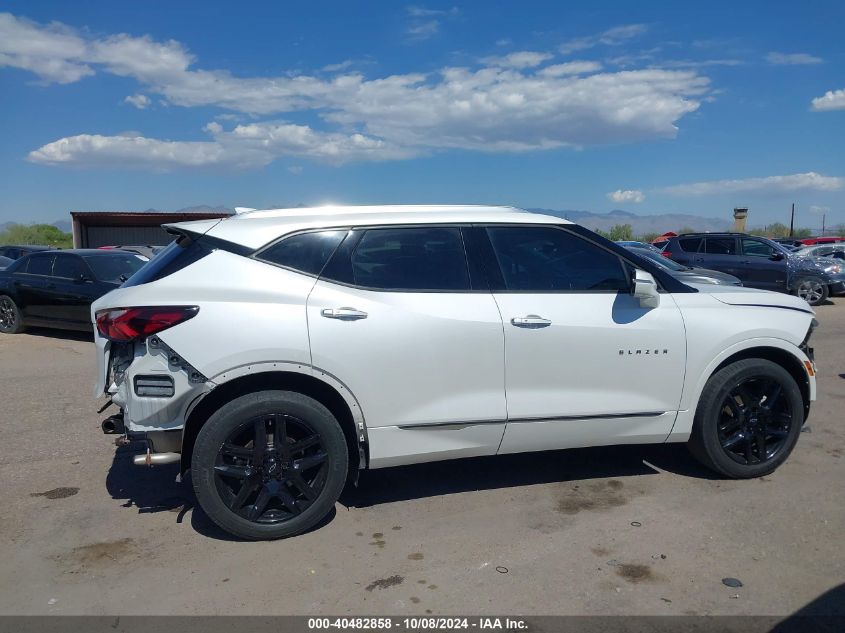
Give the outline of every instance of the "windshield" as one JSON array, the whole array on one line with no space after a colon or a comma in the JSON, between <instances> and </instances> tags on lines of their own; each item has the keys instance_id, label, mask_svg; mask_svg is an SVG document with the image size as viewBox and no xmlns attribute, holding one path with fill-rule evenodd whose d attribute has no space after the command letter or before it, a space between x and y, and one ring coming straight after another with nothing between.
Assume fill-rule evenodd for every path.
<instances>
[{"instance_id":1,"label":"windshield","mask_svg":"<svg viewBox=\"0 0 845 633\"><path fill-rule=\"evenodd\" d=\"M657 252L641 248L630 248L629 250L640 256L648 259L667 269L674 271L683 271L688 270L688 267L682 265L664 256Z\"/></svg>"},{"instance_id":2,"label":"windshield","mask_svg":"<svg viewBox=\"0 0 845 633\"><path fill-rule=\"evenodd\" d=\"M123 282L144 266L147 261L144 257L130 253L122 254L115 254L91 256L83 256L86 261L99 281L118 283Z\"/></svg>"}]
</instances>

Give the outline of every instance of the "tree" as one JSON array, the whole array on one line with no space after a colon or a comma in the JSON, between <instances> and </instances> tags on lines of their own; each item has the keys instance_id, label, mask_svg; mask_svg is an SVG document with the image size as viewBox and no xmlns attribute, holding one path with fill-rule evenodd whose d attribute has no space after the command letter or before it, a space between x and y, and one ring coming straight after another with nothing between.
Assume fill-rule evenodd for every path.
<instances>
[{"instance_id":1,"label":"tree","mask_svg":"<svg viewBox=\"0 0 845 633\"><path fill-rule=\"evenodd\" d=\"M695 233L696 231L695 229L687 226L682 228L678 231L678 234L691 233Z\"/></svg>"},{"instance_id":2,"label":"tree","mask_svg":"<svg viewBox=\"0 0 845 633\"><path fill-rule=\"evenodd\" d=\"M28 225L12 224L0 233L0 244L12 244L29 245L34 244L52 246L59 248L72 248L72 234L64 232L52 225L46 224L34 224Z\"/></svg>"},{"instance_id":3,"label":"tree","mask_svg":"<svg viewBox=\"0 0 845 633\"><path fill-rule=\"evenodd\" d=\"M637 240L646 243L651 243L662 234L654 232L649 232L641 235Z\"/></svg>"},{"instance_id":4,"label":"tree","mask_svg":"<svg viewBox=\"0 0 845 633\"><path fill-rule=\"evenodd\" d=\"M633 230L631 224L616 224L609 230L609 239L616 241L629 241L633 240Z\"/></svg>"}]
</instances>

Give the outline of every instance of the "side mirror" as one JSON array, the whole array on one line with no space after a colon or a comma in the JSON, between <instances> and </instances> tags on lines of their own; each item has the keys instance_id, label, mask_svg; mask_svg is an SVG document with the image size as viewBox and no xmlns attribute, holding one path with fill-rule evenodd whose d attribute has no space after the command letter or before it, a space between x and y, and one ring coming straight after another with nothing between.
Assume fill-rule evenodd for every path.
<instances>
[{"instance_id":1,"label":"side mirror","mask_svg":"<svg viewBox=\"0 0 845 633\"><path fill-rule=\"evenodd\" d=\"M770 258L771 260L776 261L780 261L784 259L784 257L783 253L777 252L775 252Z\"/></svg>"},{"instance_id":2,"label":"side mirror","mask_svg":"<svg viewBox=\"0 0 845 633\"><path fill-rule=\"evenodd\" d=\"M77 278L76 281L79 283L84 283L90 281L89 277L84 273L80 273Z\"/></svg>"},{"instance_id":3,"label":"side mirror","mask_svg":"<svg viewBox=\"0 0 845 633\"><path fill-rule=\"evenodd\" d=\"M636 269L633 274L631 289L632 296L639 300L641 307L654 308L659 307L660 299L657 284L653 276L649 273L640 269Z\"/></svg>"}]
</instances>

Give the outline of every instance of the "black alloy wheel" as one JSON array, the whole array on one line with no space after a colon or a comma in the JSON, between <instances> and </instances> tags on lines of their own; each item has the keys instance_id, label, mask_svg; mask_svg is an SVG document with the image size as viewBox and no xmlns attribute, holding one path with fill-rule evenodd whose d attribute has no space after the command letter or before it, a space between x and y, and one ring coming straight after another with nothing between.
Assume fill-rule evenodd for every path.
<instances>
[{"instance_id":1,"label":"black alloy wheel","mask_svg":"<svg viewBox=\"0 0 845 633\"><path fill-rule=\"evenodd\" d=\"M720 445L729 457L741 464L751 465L764 463L776 457L783 448L789 435L792 425L796 423L793 417L790 404L784 394L783 386L777 380L764 376L748 378L736 385L724 399L717 428Z\"/></svg>"},{"instance_id":2,"label":"black alloy wheel","mask_svg":"<svg viewBox=\"0 0 845 633\"><path fill-rule=\"evenodd\" d=\"M700 396L688 445L691 453L704 465L722 475L733 478L751 478L766 475L774 471L788 458L798 439L805 416L804 398L801 389L792 374L779 364L763 358L750 358L733 362L714 373L708 380Z\"/></svg>"},{"instance_id":3,"label":"black alloy wheel","mask_svg":"<svg viewBox=\"0 0 845 633\"><path fill-rule=\"evenodd\" d=\"M245 394L226 403L213 413L198 432L191 457L191 479L199 504L212 521L232 535L251 540L276 539L295 535L315 527L331 512L346 482L350 460L350 450L340 424L323 404L301 393L269 390Z\"/></svg>"},{"instance_id":4,"label":"black alloy wheel","mask_svg":"<svg viewBox=\"0 0 845 633\"><path fill-rule=\"evenodd\" d=\"M7 333L20 333L23 329L22 320L19 309L13 300L8 296L4 295L0 295L0 332Z\"/></svg>"},{"instance_id":5,"label":"black alloy wheel","mask_svg":"<svg viewBox=\"0 0 845 633\"><path fill-rule=\"evenodd\" d=\"M250 521L270 525L286 521L302 513L317 499L325 486L329 457L322 445L320 435L303 420L287 414L276 413L253 418L234 430L220 447L214 468L217 491L233 512Z\"/></svg>"}]
</instances>

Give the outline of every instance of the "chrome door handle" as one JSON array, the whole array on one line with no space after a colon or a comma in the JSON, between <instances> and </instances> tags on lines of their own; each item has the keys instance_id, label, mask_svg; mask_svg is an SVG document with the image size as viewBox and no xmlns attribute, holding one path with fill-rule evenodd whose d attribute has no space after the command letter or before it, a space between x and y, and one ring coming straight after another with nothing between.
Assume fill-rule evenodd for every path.
<instances>
[{"instance_id":1,"label":"chrome door handle","mask_svg":"<svg viewBox=\"0 0 845 633\"><path fill-rule=\"evenodd\" d=\"M357 320L367 318L368 313L349 307L343 307L339 308L328 308L320 310L323 317L344 320Z\"/></svg>"},{"instance_id":2,"label":"chrome door handle","mask_svg":"<svg viewBox=\"0 0 845 633\"><path fill-rule=\"evenodd\" d=\"M511 319L511 324L518 327L533 328L539 328L548 326L552 323L551 320L532 314L524 317L515 317Z\"/></svg>"}]
</instances>

